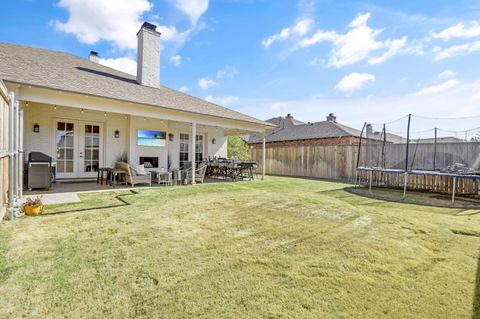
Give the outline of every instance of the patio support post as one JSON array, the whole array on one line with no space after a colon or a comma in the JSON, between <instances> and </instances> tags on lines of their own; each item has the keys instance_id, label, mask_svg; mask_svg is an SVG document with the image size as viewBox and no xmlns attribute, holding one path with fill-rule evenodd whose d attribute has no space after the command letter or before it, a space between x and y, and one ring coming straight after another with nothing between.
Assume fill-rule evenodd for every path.
<instances>
[{"instance_id":1,"label":"patio support post","mask_svg":"<svg viewBox=\"0 0 480 319\"><path fill-rule=\"evenodd\" d=\"M262 180L266 179L265 178L266 168L266 134L264 130L262 138Z\"/></svg>"},{"instance_id":2,"label":"patio support post","mask_svg":"<svg viewBox=\"0 0 480 319\"><path fill-rule=\"evenodd\" d=\"M18 197L20 200L23 196L23 175L24 169L23 165L24 161L23 140L24 122L24 111L23 107L20 106L19 111L19 123L18 142L19 140L18 147L18 156L19 170L18 191Z\"/></svg>"},{"instance_id":3,"label":"patio support post","mask_svg":"<svg viewBox=\"0 0 480 319\"><path fill-rule=\"evenodd\" d=\"M9 104L8 113L9 117L8 124L8 147L9 159L8 170L9 174L8 195L8 208L10 215L11 220L15 219L14 202L14 191L13 187L14 183L14 111L15 97L13 91L9 95Z\"/></svg>"},{"instance_id":4,"label":"patio support post","mask_svg":"<svg viewBox=\"0 0 480 319\"><path fill-rule=\"evenodd\" d=\"M191 155L191 160L192 166L191 164L192 175L192 179L191 183L192 185L196 184L195 178L196 164L196 123L194 122L192 122L192 130L191 147L191 151L192 157Z\"/></svg>"}]
</instances>

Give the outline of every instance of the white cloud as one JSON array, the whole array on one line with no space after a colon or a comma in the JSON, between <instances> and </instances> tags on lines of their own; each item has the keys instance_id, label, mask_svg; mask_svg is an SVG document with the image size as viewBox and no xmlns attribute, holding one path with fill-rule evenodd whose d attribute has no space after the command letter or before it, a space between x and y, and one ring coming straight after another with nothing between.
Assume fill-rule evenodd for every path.
<instances>
[{"instance_id":1,"label":"white cloud","mask_svg":"<svg viewBox=\"0 0 480 319\"><path fill-rule=\"evenodd\" d=\"M347 92L352 92L361 89L369 83L375 81L375 76L371 74L365 73L351 73L343 78L339 81L335 88L340 91Z\"/></svg>"},{"instance_id":2,"label":"white cloud","mask_svg":"<svg viewBox=\"0 0 480 319\"><path fill-rule=\"evenodd\" d=\"M436 61L441 60L447 58L458 56L463 56L478 51L480 51L480 41L474 41L476 42L472 42L460 45L454 45L449 47L445 49L435 49L436 53L435 58Z\"/></svg>"},{"instance_id":3,"label":"white cloud","mask_svg":"<svg viewBox=\"0 0 480 319\"><path fill-rule=\"evenodd\" d=\"M237 69L235 67L231 66L226 66L226 67L220 70L216 73L216 78L220 80L220 79L225 78L233 78L239 73Z\"/></svg>"},{"instance_id":4,"label":"white cloud","mask_svg":"<svg viewBox=\"0 0 480 319\"><path fill-rule=\"evenodd\" d=\"M122 57L118 58L111 58L105 59L101 58L99 59L99 63L101 64L120 71L136 76L137 72L137 64L135 60L131 58L127 57Z\"/></svg>"},{"instance_id":5,"label":"white cloud","mask_svg":"<svg viewBox=\"0 0 480 319\"><path fill-rule=\"evenodd\" d=\"M238 102L239 98L235 96L230 96L214 97L210 95L206 97L205 100L219 105L223 105L226 106L231 105L237 102Z\"/></svg>"},{"instance_id":6,"label":"white cloud","mask_svg":"<svg viewBox=\"0 0 480 319\"><path fill-rule=\"evenodd\" d=\"M472 38L480 36L480 23L476 21L471 22L469 27L466 27L463 23L459 23L455 25L445 29L440 32L431 34L433 38L444 40L442 41L448 41L455 38Z\"/></svg>"},{"instance_id":7,"label":"white cloud","mask_svg":"<svg viewBox=\"0 0 480 319\"><path fill-rule=\"evenodd\" d=\"M406 44L407 37L403 37L399 39L388 39L384 41L377 41L376 38L380 35L383 30L375 30L369 27L367 23L371 16L369 12L357 16L349 25L349 31L344 34L340 34L334 31L319 30L313 36L305 38L298 42L298 48L303 48L311 46L321 42L332 42L333 47L331 51L329 66L340 67L353 64L367 59L370 64L378 64L384 62L400 52ZM371 53L383 50L383 53L379 56L374 58L370 57Z\"/></svg>"},{"instance_id":8,"label":"white cloud","mask_svg":"<svg viewBox=\"0 0 480 319\"><path fill-rule=\"evenodd\" d=\"M151 10L153 5L147 0L114 1L108 0L60 0L58 6L68 11L69 15L67 22L53 21L55 28L61 31L75 35L80 42L88 44L94 44L101 40L110 42L120 49L135 49L137 45L136 34L142 23L142 15Z\"/></svg>"},{"instance_id":9,"label":"white cloud","mask_svg":"<svg viewBox=\"0 0 480 319\"><path fill-rule=\"evenodd\" d=\"M203 89L207 89L218 85L218 82L215 81L207 78L201 78L198 82L198 86Z\"/></svg>"},{"instance_id":10,"label":"white cloud","mask_svg":"<svg viewBox=\"0 0 480 319\"><path fill-rule=\"evenodd\" d=\"M314 23L313 19L305 18L300 20L292 26L282 29L279 33L266 38L261 42L262 46L267 48L271 46L274 42L279 41L283 41L288 39L294 36L301 36L305 35L310 32Z\"/></svg>"},{"instance_id":11,"label":"white cloud","mask_svg":"<svg viewBox=\"0 0 480 319\"><path fill-rule=\"evenodd\" d=\"M402 37L404 38L399 39L389 40L385 41L385 46L387 49L387 51L383 53L383 54L379 56L374 58L369 58L368 63L373 65L382 63L389 59L398 53L405 45L407 40L406 36Z\"/></svg>"},{"instance_id":12,"label":"white cloud","mask_svg":"<svg viewBox=\"0 0 480 319\"><path fill-rule=\"evenodd\" d=\"M208 10L209 4L209 0L173 0L176 7L182 12L189 17L190 21L191 21L192 25L196 25L200 17Z\"/></svg>"},{"instance_id":13,"label":"white cloud","mask_svg":"<svg viewBox=\"0 0 480 319\"><path fill-rule=\"evenodd\" d=\"M188 92L190 89L190 87L186 85L184 85L180 87L179 90L179 91L184 92Z\"/></svg>"},{"instance_id":14,"label":"white cloud","mask_svg":"<svg viewBox=\"0 0 480 319\"><path fill-rule=\"evenodd\" d=\"M457 74L455 71L448 69L443 71L438 75L438 78L441 80L445 80L453 78L455 78Z\"/></svg>"},{"instance_id":15,"label":"white cloud","mask_svg":"<svg viewBox=\"0 0 480 319\"><path fill-rule=\"evenodd\" d=\"M182 58L179 54L175 55L171 57L170 56L170 60L175 66L179 66L181 64Z\"/></svg>"},{"instance_id":16,"label":"white cloud","mask_svg":"<svg viewBox=\"0 0 480 319\"><path fill-rule=\"evenodd\" d=\"M460 81L455 79L451 79L442 83L426 87L417 92L416 95L422 95L424 96L435 95L443 93L459 85Z\"/></svg>"},{"instance_id":17,"label":"white cloud","mask_svg":"<svg viewBox=\"0 0 480 319\"><path fill-rule=\"evenodd\" d=\"M173 42L181 43L185 42L191 33L191 30L189 29L185 31L181 32L179 32L175 26L163 26L161 25L157 27L157 32L158 30L161 34L161 39L162 41Z\"/></svg>"}]
</instances>

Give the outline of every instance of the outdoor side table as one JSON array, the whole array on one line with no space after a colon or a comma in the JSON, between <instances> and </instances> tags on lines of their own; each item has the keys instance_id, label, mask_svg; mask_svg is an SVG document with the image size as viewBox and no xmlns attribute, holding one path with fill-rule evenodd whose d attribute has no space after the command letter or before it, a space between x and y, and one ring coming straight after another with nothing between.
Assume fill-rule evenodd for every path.
<instances>
[{"instance_id":1,"label":"outdoor side table","mask_svg":"<svg viewBox=\"0 0 480 319\"><path fill-rule=\"evenodd\" d=\"M103 168L99 168L97 174L97 185L99 182L102 186L103 184L104 180L106 184L108 183L109 179L110 178L109 173L111 169L107 167L101 167Z\"/></svg>"},{"instance_id":2,"label":"outdoor side table","mask_svg":"<svg viewBox=\"0 0 480 319\"><path fill-rule=\"evenodd\" d=\"M113 187L117 186L116 185L117 180L120 180L126 185L126 171L121 169L111 169L110 171L110 175L111 179L110 182ZM118 179L117 178L118 176Z\"/></svg>"}]
</instances>

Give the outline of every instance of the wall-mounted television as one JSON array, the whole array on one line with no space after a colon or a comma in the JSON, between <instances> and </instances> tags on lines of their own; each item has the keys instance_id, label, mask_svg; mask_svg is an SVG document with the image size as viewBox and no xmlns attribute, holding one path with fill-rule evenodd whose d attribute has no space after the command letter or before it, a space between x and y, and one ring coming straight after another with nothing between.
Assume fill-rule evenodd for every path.
<instances>
[{"instance_id":1,"label":"wall-mounted television","mask_svg":"<svg viewBox=\"0 0 480 319\"><path fill-rule=\"evenodd\" d=\"M137 133L137 145L139 146L143 146L162 147L166 145L166 132L162 131L142 130L138 130Z\"/></svg>"}]
</instances>

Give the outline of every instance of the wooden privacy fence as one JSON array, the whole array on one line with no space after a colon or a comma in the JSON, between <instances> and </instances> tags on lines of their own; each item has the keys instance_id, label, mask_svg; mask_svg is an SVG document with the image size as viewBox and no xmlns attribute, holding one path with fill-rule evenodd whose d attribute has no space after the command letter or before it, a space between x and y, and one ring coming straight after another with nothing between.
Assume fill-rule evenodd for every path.
<instances>
[{"instance_id":1,"label":"wooden privacy fence","mask_svg":"<svg viewBox=\"0 0 480 319\"><path fill-rule=\"evenodd\" d=\"M358 145L326 145L324 146L294 146L266 148L266 174L289 176L294 176L331 179L349 181L354 181L358 154ZM409 169L418 169L427 170L440 169L455 163L462 163L474 169L480 169L480 142L456 143L438 143L436 146L432 143L417 145L413 140L410 144L408 163ZM387 168L405 169L406 144L388 144L383 148L381 143L376 144L362 145L360 152L360 166L371 167L382 167L384 162ZM262 166L262 149L252 149L252 158Z\"/></svg>"},{"instance_id":2,"label":"wooden privacy fence","mask_svg":"<svg viewBox=\"0 0 480 319\"><path fill-rule=\"evenodd\" d=\"M7 197L9 178L9 156L9 115L10 110L8 97L6 88L0 80L0 221L2 220L6 212L7 206Z\"/></svg>"}]
</instances>

